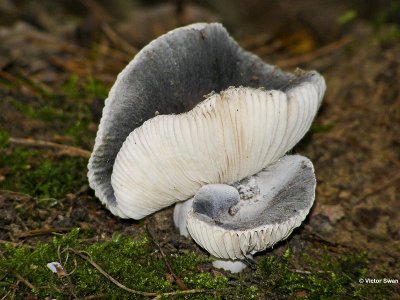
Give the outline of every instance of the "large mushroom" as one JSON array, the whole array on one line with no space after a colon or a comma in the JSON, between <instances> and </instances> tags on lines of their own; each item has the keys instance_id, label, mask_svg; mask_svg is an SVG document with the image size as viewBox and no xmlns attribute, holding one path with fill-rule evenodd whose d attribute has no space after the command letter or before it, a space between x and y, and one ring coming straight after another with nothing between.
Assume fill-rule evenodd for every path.
<instances>
[{"instance_id":1,"label":"large mushroom","mask_svg":"<svg viewBox=\"0 0 400 300\"><path fill-rule=\"evenodd\" d=\"M241 49L221 24L200 23L176 29L158 38L142 49L119 75L106 101L89 165L89 182L96 195L112 213L122 218L140 219L174 203L180 203L174 213L174 220L183 235L188 235L188 229L194 240L216 257L231 260L243 259L249 254L262 250L288 235L304 219L314 200L315 180L311 161L301 156L284 156L307 132L320 105L325 89L324 79L316 71L287 73L265 63L259 58ZM265 228L274 228L278 231L267 236ZM244 232L248 241L244 242L238 232ZM221 236L221 232L231 236L230 241ZM224 250L220 248L222 239L226 241ZM275 224L286 223L284 230ZM286 209L293 210L295 214L287 214ZM213 235L210 240L204 235Z\"/></svg>"}]
</instances>

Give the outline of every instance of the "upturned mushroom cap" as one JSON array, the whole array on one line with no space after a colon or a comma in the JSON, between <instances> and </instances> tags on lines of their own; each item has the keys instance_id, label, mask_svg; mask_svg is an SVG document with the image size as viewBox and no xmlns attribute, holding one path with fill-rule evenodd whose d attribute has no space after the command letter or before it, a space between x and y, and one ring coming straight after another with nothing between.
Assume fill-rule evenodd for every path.
<instances>
[{"instance_id":1,"label":"upturned mushroom cap","mask_svg":"<svg viewBox=\"0 0 400 300\"><path fill-rule=\"evenodd\" d=\"M309 128L319 106L325 90L325 82L317 72L299 71L295 74L287 73L265 63L257 57L241 49L220 24L196 24L174 30L153 41L140 52L119 75L106 101L93 152L88 164L90 185L95 191L96 196L115 214L121 217L139 219L173 203L191 198L201 186L210 183L233 183L257 172L283 155L301 139ZM161 115L151 119L156 111L165 114L188 112L180 115ZM205 95L213 91L220 94L215 94L196 106ZM227 89L231 86L244 87Z\"/></svg>"},{"instance_id":2,"label":"upturned mushroom cap","mask_svg":"<svg viewBox=\"0 0 400 300\"><path fill-rule=\"evenodd\" d=\"M282 158L257 174L231 186L220 184L213 184L202 187L195 195L192 208L188 215L187 227L192 238L212 255L219 258L235 260L245 258L246 256L273 246L277 242L288 237L294 228L298 227L306 217L314 201L316 181L313 166L310 160L300 155L290 155Z\"/></svg>"}]
</instances>

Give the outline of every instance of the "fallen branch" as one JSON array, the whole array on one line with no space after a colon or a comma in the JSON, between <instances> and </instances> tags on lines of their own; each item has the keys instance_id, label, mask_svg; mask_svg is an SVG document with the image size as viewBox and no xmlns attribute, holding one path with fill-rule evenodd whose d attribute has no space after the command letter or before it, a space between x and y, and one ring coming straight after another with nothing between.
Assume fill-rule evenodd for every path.
<instances>
[{"instance_id":1,"label":"fallen branch","mask_svg":"<svg viewBox=\"0 0 400 300\"><path fill-rule=\"evenodd\" d=\"M110 275L104 270L95 262L87 255L82 251L78 251L72 248L68 248L64 251L69 251L75 254L90 264L105 277L120 288L130 293L147 297L156 297L156 299L163 297L169 296L189 294L204 293L214 293L210 290L198 289L193 289L180 291L170 292L164 292L160 293L154 292L145 292L131 289L127 287L118 281Z\"/></svg>"},{"instance_id":2,"label":"fallen branch","mask_svg":"<svg viewBox=\"0 0 400 300\"><path fill-rule=\"evenodd\" d=\"M287 59L281 60L276 63L280 68L287 68L294 67L300 65L305 64L312 61L317 58L327 55L348 44L354 40L350 36L346 36L339 40L324 46L312 52L308 53L298 56Z\"/></svg>"},{"instance_id":3,"label":"fallen branch","mask_svg":"<svg viewBox=\"0 0 400 300\"><path fill-rule=\"evenodd\" d=\"M76 156L88 159L90 156L91 152L83 149L71 146L59 144L57 143L47 141L30 139L18 138L10 137L8 141L12 144L24 146L35 147L48 148L52 148L60 150L60 154L65 155L72 156Z\"/></svg>"}]
</instances>

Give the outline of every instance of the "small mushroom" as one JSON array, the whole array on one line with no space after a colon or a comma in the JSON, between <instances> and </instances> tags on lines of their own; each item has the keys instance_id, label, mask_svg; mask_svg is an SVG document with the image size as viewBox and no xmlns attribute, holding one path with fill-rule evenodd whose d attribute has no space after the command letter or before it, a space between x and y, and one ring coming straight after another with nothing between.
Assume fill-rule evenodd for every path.
<instances>
[{"instance_id":1,"label":"small mushroom","mask_svg":"<svg viewBox=\"0 0 400 300\"><path fill-rule=\"evenodd\" d=\"M280 165L287 160L283 157L307 132L320 105L325 89L324 78L315 71L308 72L297 70L293 75L265 63L259 58L241 49L220 23L209 24L199 23L176 29L158 38L142 49L119 75L106 101L88 168L89 183L96 195L112 213L122 218L140 219L163 208L179 202L174 213L174 220L183 235L188 235L186 220L191 215L201 218L211 217L215 212L216 223L223 223L229 218L240 218L244 213L244 208L235 204L238 198L249 199L264 198L263 183L257 179L267 177L272 180L273 176L264 176L266 168L281 159ZM223 199L224 203L211 205L215 210L198 210L209 196L209 201ZM195 233L197 219L193 218L189 231L204 248L210 249ZM265 246L260 244L239 254L218 257L236 259ZM311 182L304 182L307 191L316 185ZM286 165L297 170L297 165L293 163ZM195 201L184 202L196 194ZM291 178L283 182L290 183L297 180ZM259 190L251 190L253 182ZM267 198L279 199L270 193ZM227 202L230 206L228 211L224 211ZM304 159L306 166L310 166L309 160ZM284 186L275 185L284 191ZM296 176L304 173L290 173ZM218 196L221 191L224 197Z\"/></svg>"},{"instance_id":2,"label":"small mushroom","mask_svg":"<svg viewBox=\"0 0 400 300\"><path fill-rule=\"evenodd\" d=\"M192 208L188 213L187 226L190 234L194 240L211 254L218 258L234 260L243 259L249 255L263 250L288 237L294 228L298 227L307 215L314 201L316 181L313 166L310 160L300 155L287 155L258 173L232 185L218 184L211 184L203 186L194 197Z\"/></svg>"}]
</instances>

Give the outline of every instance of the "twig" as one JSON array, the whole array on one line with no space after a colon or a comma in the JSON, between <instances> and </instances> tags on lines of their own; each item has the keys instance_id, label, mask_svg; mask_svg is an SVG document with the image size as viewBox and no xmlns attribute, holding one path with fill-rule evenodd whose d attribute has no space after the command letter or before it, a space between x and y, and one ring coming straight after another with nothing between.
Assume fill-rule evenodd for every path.
<instances>
[{"instance_id":1,"label":"twig","mask_svg":"<svg viewBox=\"0 0 400 300\"><path fill-rule=\"evenodd\" d=\"M282 68L287 68L296 66L304 64L314 60L315 59L325 55L329 54L346 45L353 41L353 38L349 37L350 36L345 36L339 40L324 46L310 53L306 53L306 54L279 61L275 64Z\"/></svg>"},{"instance_id":2,"label":"twig","mask_svg":"<svg viewBox=\"0 0 400 300\"><path fill-rule=\"evenodd\" d=\"M9 141L10 143L23 146L40 147L49 148L53 148L61 150L61 154L72 156L78 156L84 158L89 158L91 153L91 152L86 150L71 146L59 144L57 143L47 141L30 139L9 137Z\"/></svg>"},{"instance_id":3,"label":"twig","mask_svg":"<svg viewBox=\"0 0 400 300\"><path fill-rule=\"evenodd\" d=\"M30 199L33 198L31 195L23 193L10 190L8 190L0 189L0 194L9 194L22 196L26 197Z\"/></svg>"},{"instance_id":4,"label":"twig","mask_svg":"<svg viewBox=\"0 0 400 300\"><path fill-rule=\"evenodd\" d=\"M148 226L146 226L147 231L149 234L154 244L156 245L160 252L162 256L165 263L178 286L181 290L186 290L187 288L186 286L180 277L176 275L165 254L162 249L160 245L156 240L152 232Z\"/></svg>"},{"instance_id":5,"label":"twig","mask_svg":"<svg viewBox=\"0 0 400 300\"><path fill-rule=\"evenodd\" d=\"M144 296L152 297L158 295L155 293L153 293L138 291L131 289L122 284L115 279L105 271L96 263L89 257L84 254L80 251L78 251L72 248L67 248L67 251L70 251L77 255L83 259L88 262L96 269L105 277L119 287L131 293L132 293Z\"/></svg>"},{"instance_id":6,"label":"twig","mask_svg":"<svg viewBox=\"0 0 400 300\"><path fill-rule=\"evenodd\" d=\"M11 290L9 290L1 299L1 300L5 300L7 297L11 292Z\"/></svg>"},{"instance_id":7,"label":"twig","mask_svg":"<svg viewBox=\"0 0 400 300\"><path fill-rule=\"evenodd\" d=\"M181 291L159 293L155 292L146 292L134 290L127 287L119 282L110 275L100 267L97 263L92 260L89 256L85 255L83 251L78 251L72 248L67 248L66 251L70 251L89 263L98 271L105 277L120 288L133 294L141 295L147 297L156 297L156 299L162 297L169 296L186 294L207 293L213 293L213 290L195 289Z\"/></svg>"},{"instance_id":8,"label":"twig","mask_svg":"<svg viewBox=\"0 0 400 300\"><path fill-rule=\"evenodd\" d=\"M42 228L38 229L35 229L19 233L18 233L14 235L18 238L30 237L40 235L44 235L52 233L67 232L71 231L73 229L71 228Z\"/></svg>"},{"instance_id":9,"label":"twig","mask_svg":"<svg viewBox=\"0 0 400 300\"><path fill-rule=\"evenodd\" d=\"M19 274L18 273L14 273L14 274L18 280L20 280L22 282L28 287L32 290L35 290L36 289L35 286L34 286L26 279Z\"/></svg>"},{"instance_id":10,"label":"twig","mask_svg":"<svg viewBox=\"0 0 400 300\"><path fill-rule=\"evenodd\" d=\"M4 240L0 240L0 244L9 244L13 246L14 247L21 246L19 245L21 244L10 241Z\"/></svg>"},{"instance_id":11,"label":"twig","mask_svg":"<svg viewBox=\"0 0 400 300\"><path fill-rule=\"evenodd\" d=\"M311 274L311 271L306 270L294 269L290 269L290 271L295 273L302 274Z\"/></svg>"},{"instance_id":12,"label":"twig","mask_svg":"<svg viewBox=\"0 0 400 300\"><path fill-rule=\"evenodd\" d=\"M21 281L17 279L15 283L12 286L12 293L10 298L8 299L13 300L15 299L15 295L19 285Z\"/></svg>"}]
</instances>

